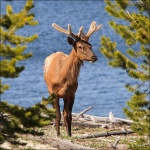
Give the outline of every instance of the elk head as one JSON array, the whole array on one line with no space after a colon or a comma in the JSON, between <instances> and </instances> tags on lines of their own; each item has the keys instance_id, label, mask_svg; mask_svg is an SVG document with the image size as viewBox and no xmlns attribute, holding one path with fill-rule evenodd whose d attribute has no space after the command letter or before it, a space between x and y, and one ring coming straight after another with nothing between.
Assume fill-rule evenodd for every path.
<instances>
[{"instance_id":1,"label":"elk head","mask_svg":"<svg viewBox=\"0 0 150 150\"><path fill-rule=\"evenodd\" d=\"M76 55L79 59L83 61L84 60L94 62L97 60L97 57L92 50L92 45L89 43L88 42L89 38L92 34L93 33L100 29L103 26L101 25L97 26L96 24L97 23L93 21L90 26L89 30L88 30L87 34L84 34L83 30L83 26L80 27L78 34L75 34L72 32L70 24L68 26L68 30L62 28L56 24L54 22L52 25L55 29L59 31L68 35L69 35L68 38L68 43L73 46L74 49L76 53Z\"/></svg>"}]
</instances>

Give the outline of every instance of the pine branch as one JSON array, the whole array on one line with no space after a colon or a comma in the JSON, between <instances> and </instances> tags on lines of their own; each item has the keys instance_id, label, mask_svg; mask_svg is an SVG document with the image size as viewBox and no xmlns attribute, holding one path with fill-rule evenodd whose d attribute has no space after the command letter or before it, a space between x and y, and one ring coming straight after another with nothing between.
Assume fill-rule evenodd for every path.
<instances>
[{"instance_id":1,"label":"pine branch","mask_svg":"<svg viewBox=\"0 0 150 150\"><path fill-rule=\"evenodd\" d=\"M150 76L150 74L147 74L142 71L138 69L134 69L141 73L147 76Z\"/></svg>"},{"instance_id":2,"label":"pine branch","mask_svg":"<svg viewBox=\"0 0 150 150\"><path fill-rule=\"evenodd\" d=\"M135 89L136 92L146 81L145 81L143 82L136 88Z\"/></svg>"},{"instance_id":3,"label":"pine branch","mask_svg":"<svg viewBox=\"0 0 150 150\"><path fill-rule=\"evenodd\" d=\"M9 32L7 36L9 36L16 28L17 30L17 27L19 23L19 21L14 28ZM7 38L3 39L3 41L1 41L1 45L2 44L6 41Z\"/></svg>"},{"instance_id":4,"label":"pine branch","mask_svg":"<svg viewBox=\"0 0 150 150\"><path fill-rule=\"evenodd\" d=\"M146 93L149 89L150 91L149 87L150 89L150 84L149 86L144 92L144 94L148 95L150 92Z\"/></svg>"},{"instance_id":5,"label":"pine branch","mask_svg":"<svg viewBox=\"0 0 150 150\"><path fill-rule=\"evenodd\" d=\"M131 0L127 0L127 7L122 7L121 1L117 0L113 1L107 0L106 2L106 6L105 10L113 17L121 19L124 23L118 23L114 20L109 22L110 26L114 29L116 33L124 39L127 46L132 46L134 45L138 47L131 49L130 47L127 51L128 55L133 58L124 58L122 52L117 50L118 51L110 55L110 51L109 50L111 47L110 39L106 38L101 38L101 44L102 46L101 51L104 56L109 59L109 64L113 67L119 68L126 69L127 73L130 77L140 81L140 83L138 83L134 86L131 86L131 83L126 85L128 91L133 93L133 95L127 103L128 107L124 108L124 114L128 117L133 121L132 126L132 130L140 135L145 135L149 136L149 118L142 117L147 115L145 114L149 114L149 110L148 97L150 93L149 88L150 90L150 85L147 84L150 80L149 55L150 57L149 48L149 42L150 44L149 35L149 24L150 0L144 0L137 2L131 4ZM131 5L136 7L136 11L129 12ZM142 145L145 141L141 141ZM138 42L139 46L136 45ZM141 57L142 59L144 61L141 61ZM131 61L134 59L135 61Z\"/></svg>"},{"instance_id":6,"label":"pine branch","mask_svg":"<svg viewBox=\"0 0 150 150\"><path fill-rule=\"evenodd\" d=\"M10 32L9 32L7 36L10 36L11 33L15 32L15 31L17 28L20 22L20 19L21 21L24 17L24 15L28 12L25 11L20 18L17 23L15 27L14 26ZM3 41L1 41L1 45L2 44L6 41L7 38L3 39Z\"/></svg>"},{"instance_id":7,"label":"pine branch","mask_svg":"<svg viewBox=\"0 0 150 150\"><path fill-rule=\"evenodd\" d=\"M136 22L137 23L132 16L129 12L128 10L126 11L128 15L129 15L132 20L134 20L134 22Z\"/></svg>"},{"instance_id":8,"label":"pine branch","mask_svg":"<svg viewBox=\"0 0 150 150\"><path fill-rule=\"evenodd\" d=\"M149 95L150 93L149 91L146 95Z\"/></svg>"}]
</instances>

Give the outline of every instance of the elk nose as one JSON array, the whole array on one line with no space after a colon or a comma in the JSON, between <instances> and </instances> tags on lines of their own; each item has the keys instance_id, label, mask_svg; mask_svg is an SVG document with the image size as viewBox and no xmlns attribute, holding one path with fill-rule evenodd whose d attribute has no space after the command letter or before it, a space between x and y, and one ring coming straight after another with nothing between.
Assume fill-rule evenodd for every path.
<instances>
[{"instance_id":1,"label":"elk nose","mask_svg":"<svg viewBox=\"0 0 150 150\"><path fill-rule=\"evenodd\" d=\"M98 59L96 55L92 56L92 62L98 61L96 60Z\"/></svg>"}]
</instances>

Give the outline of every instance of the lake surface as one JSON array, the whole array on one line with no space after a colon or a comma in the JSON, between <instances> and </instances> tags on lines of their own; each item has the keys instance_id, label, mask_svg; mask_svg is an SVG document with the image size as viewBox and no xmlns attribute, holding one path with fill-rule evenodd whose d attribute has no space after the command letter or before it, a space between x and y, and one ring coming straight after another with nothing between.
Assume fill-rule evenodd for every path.
<instances>
[{"instance_id":1,"label":"lake surface","mask_svg":"<svg viewBox=\"0 0 150 150\"><path fill-rule=\"evenodd\" d=\"M89 62L85 62L83 67L81 69L79 77L79 85L77 90L76 95L73 111L77 113L83 110L92 105L94 108L87 112L88 114L100 116L108 116L109 112L112 111L115 117L125 117L122 111L122 109L126 106L126 102L129 100L131 95L123 86L127 83L132 83L136 81L130 79L126 74L126 72L120 69L113 69L107 65L107 61L104 57L99 50L100 46L100 38L102 35L109 36L112 40L117 42L118 44L117 48L123 52L127 49L123 39L120 38L110 27L108 23L110 20L114 19L105 12L105 4L103 0L99 1L49 1L35 0L35 8L32 10L35 14L35 19L39 21L39 25L35 27L27 27L20 29L17 33L21 35L28 36L36 33L40 36L37 40L29 44L26 52L32 52L34 56L26 61L21 62L26 68L20 75L20 77L13 79L7 79L2 82L10 84L10 89L0 96L2 100L6 100L11 103L26 107L32 106L41 100L43 96L48 98L48 91L43 78L43 69L44 59L49 55L57 51L61 51L68 54L70 53L71 47L67 42L67 36L59 32L52 28L52 23L56 23L62 27L67 29L68 24L71 24L73 32L77 33L80 26L84 26L84 30L86 33L92 21L96 21L98 25L103 23L103 27L98 31L92 35L89 41L93 46L93 50L98 57L98 61L93 64ZM23 7L26 1L1 1L1 13L5 13L5 8L7 4L11 4L15 13L19 12ZM63 105L63 101L61 99L61 110Z\"/></svg>"}]
</instances>

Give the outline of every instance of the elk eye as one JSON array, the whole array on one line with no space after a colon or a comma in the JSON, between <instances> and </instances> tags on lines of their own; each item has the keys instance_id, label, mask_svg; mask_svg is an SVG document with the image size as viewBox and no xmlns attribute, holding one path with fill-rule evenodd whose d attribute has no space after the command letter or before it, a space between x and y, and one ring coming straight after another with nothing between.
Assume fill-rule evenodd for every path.
<instances>
[{"instance_id":1,"label":"elk eye","mask_svg":"<svg viewBox=\"0 0 150 150\"><path fill-rule=\"evenodd\" d=\"M79 49L82 49L82 46L78 46Z\"/></svg>"}]
</instances>

